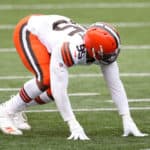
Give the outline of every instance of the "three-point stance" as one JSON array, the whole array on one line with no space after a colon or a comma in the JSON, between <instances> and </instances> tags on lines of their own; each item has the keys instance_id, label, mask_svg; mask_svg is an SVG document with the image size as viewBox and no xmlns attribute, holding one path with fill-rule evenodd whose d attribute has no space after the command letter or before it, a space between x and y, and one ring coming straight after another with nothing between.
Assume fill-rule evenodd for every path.
<instances>
[{"instance_id":1,"label":"three-point stance","mask_svg":"<svg viewBox=\"0 0 150 150\"><path fill-rule=\"evenodd\" d=\"M64 16L54 15L32 15L22 19L17 25L14 31L14 43L17 51L23 63L28 70L34 74L35 78L32 79L26 82L20 90L18 94L11 99L0 105L0 128L5 134L18 135L23 134L22 130L31 128L29 124L22 118L22 111L26 109L26 107L41 104L47 103L54 100L64 121L68 123L71 134L68 139L81 140L87 140L89 139L85 133L83 128L77 120L72 110L67 91L68 83L68 73L67 69L75 65L82 64L88 65L93 63L98 65L101 69L113 100L115 103L122 118L123 122L124 136L131 134L135 136L145 136L146 134L140 132L133 120L130 114L127 97L122 83L119 76L119 71L116 59L120 51L120 37L116 30L111 25L104 23L96 23L87 28L84 27L72 21L71 19Z\"/></svg>"}]
</instances>

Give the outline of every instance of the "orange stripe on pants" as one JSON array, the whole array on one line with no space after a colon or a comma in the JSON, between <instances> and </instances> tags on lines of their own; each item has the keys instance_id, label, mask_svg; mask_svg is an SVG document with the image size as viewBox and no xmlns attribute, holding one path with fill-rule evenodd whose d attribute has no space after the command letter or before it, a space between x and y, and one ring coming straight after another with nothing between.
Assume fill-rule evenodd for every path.
<instances>
[{"instance_id":1,"label":"orange stripe on pants","mask_svg":"<svg viewBox=\"0 0 150 150\"><path fill-rule=\"evenodd\" d=\"M35 62L33 66L29 58L26 53L26 49L24 46L24 44L22 38L22 30L23 28L27 23L30 17L31 16L26 16L28 17L23 18L17 25L14 31L13 40L14 40L14 44L19 55L23 63L28 70L34 74L39 82L42 82L43 86L50 87L50 76L49 71L50 55L47 50L45 46L41 43L37 37L38 36L33 35L32 33L28 31L26 44L29 46L30 50L29 53L30 51L29 56L30 54ZM34 67L38 68L40 74L38 74Z\"/></svg>"}]
</instances>

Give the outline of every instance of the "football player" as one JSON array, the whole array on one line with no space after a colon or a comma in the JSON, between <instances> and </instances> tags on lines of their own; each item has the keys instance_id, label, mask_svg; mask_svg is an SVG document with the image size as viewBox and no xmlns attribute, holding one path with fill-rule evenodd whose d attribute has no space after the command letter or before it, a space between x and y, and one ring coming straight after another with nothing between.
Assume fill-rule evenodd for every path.
<instances>
[{"instance_id":1,"label":"football player","mask_svg":"<svg viewBox=\"0 0 150 150\"><path fill-rule=\"evenodd\" d=\"M24 84L17 95L0 105L0 130L6 134L15 135L19 135L23 134L22 130L24 129L29 130L31 127L22 116L22 111L26 109L29 106L47 103L51 101L55 101L57 107L63 119L68 125L71 133L68 139L81 140L89 140L89 138L86 134L83 128L77 120L72 110L67 91L68 85L68 68L80 64L88 65L93 63L98 65L101 69L113 100L115 103L122 118L124 132L123 136L128 136L130 133L134 136L146 136L147 134L143 133L138 129L131 116L128 104L128 102L125 90L119 76L119 69L116 60L120 51L120 38L118 33L115 28L108 24L99 22L92 25L86 28L76 23L67 17L58 15L31 15L20 20L15 29L13 38L16 49L24 65L35 77Z\"/></svg>"}]
</instances>

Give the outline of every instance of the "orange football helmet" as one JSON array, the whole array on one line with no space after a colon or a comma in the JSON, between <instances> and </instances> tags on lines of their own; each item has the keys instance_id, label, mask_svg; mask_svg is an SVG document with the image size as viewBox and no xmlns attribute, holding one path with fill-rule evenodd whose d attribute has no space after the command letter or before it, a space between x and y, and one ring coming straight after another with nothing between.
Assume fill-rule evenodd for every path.
<instances>
[{"instance_id":1,"label":"orange football helmet","mask_svg":"<svg viewBox=\"0 0 150 150\"><path fill-rule=\"evenodd\" d=\"M115 28L110 25L106 23L96 23L92 25L87 29L87 30L84 36L85 48L86 46L87 51L87 55L92 58L99 61L103 64L109 64L115 61L120 51L120 37L118 33Z\"/></svg>"}]
</instances>

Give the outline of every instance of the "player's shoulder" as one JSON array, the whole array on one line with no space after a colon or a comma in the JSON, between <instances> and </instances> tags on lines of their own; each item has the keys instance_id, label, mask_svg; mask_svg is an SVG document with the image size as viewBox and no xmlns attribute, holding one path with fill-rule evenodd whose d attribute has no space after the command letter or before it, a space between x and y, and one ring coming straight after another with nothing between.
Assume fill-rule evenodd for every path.
<instances>
[{"instance_id":1,"label":"player's shoulder","mask_svg":"<svg viewBox=\"0 0 150 150\"><path fill-rule=\"evenodd\" d=\"M60 20L70 21L72 20L68 17L59 15L46 15L40 14L42 15L35 15L37 14L33 15L35 14L31 15L30 20L29 18L29 22L37 22L42 24L46 22L48 23L52 23L57 21Z\"/></svg>"}]
</instances>

